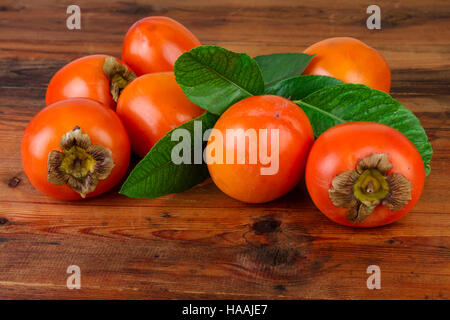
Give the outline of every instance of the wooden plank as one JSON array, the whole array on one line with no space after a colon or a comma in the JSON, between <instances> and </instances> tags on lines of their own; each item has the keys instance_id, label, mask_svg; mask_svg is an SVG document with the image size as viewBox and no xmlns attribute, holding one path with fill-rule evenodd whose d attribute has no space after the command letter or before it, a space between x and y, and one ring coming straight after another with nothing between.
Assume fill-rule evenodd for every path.
<instances>
[{"instance_id":1,"label":"wooden plank","mask_svg":"<svg viewBox=\"0 0 450 320\"><path fill-rule=\"evenodd\" d=\"M66 4L49 0L36 2L6 0L0 7L0 215L0 298L139 298L197 298L346 299L365 298L448 299L450 295L450 212L449 190L450 132L448 100L450 96L450 3L446 1L381 1L383 30L366 30L366 2L345 0L338 3L322 0L307 3L293 0L227 1L134 1L110 1L106 7L102 1L77 1L82 11L82 31L69 31L65 28ZM117 195L117 189L101 197L80 202L65 202L46 197L30 185L21 168L20 140L28 121L43 107L46 85L55 71L70 60L87 54L104 53L120 56L121 42L126 31L133 22L147 15L168 15L180 21L193 31L204 44L215 44L254 55L278 52L300 52L312 43L327 37L347 35L357 37L380 50L392 67L392 94L419 117L429 136L434 149L431 175L427 178L423 197L409 215L388 227L364 230L342 227L329 221L315 209L302 183L285 197L264 205L248 205L232 199L223 194L209 181L186 192L150 200L136 200ZM74 263L82 269L82 290L68 290L66 268ZM382 290L368 290L366 268L374 263L382 269Z\"/></svg>"}]
</instances>

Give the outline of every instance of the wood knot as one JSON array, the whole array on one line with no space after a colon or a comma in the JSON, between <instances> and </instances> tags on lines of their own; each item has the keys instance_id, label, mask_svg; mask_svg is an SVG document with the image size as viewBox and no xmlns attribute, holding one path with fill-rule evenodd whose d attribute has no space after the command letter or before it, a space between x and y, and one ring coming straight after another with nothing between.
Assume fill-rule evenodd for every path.
<instances>
[{"instance_id":1,"label":"wood knot","mask_svg":"<svg viewBox=\"0 0 450 320\"><path fill-rule=\"evenodd\" d=\"M21 180L21 179L17 177L13 177L9 180L8 185L8 187L11 188L15 188L20 184Z\"/></svg>"},{"instance_id":2,"label":"wood knot","mask_svg":"<svg viewBox=\"0 0 450 320\"><path fill-rule=\"evenodd\" d=\"M286 290L286 289L283 285L279 284L277 286L276 284L273 288L278 291L283 292L287 291Z\"/></svg>"},{"instance_id":3,"label":"wood knot","mask_svg":"<svg viewBox=\"0 0 450 320\"><path fill-rule=\"evenodd\" d=\"M273 219L268 219L264 220L258 221L252 225L251 229L255 234L260 235L262 234L274 232L278 230L281 224L281 221Z\"/></svg>"},{"instance_id":4,"label":"wood knot","mask_svg":"<svg viewBox=\"0 0 450 320\"><path fill-rule=\"evenodd\" d=\"M9 222L8 219L1 217L0 218L0 225L4 225L8 223Z\"/></svg>"},{"instance_id":5,"label":"wood knot","mask_svg":"<svg viewBox=\"0 0 450 320\"><path fill-rule=\"evenodd\" d=\"M255 258L262 264L274 267L281 265L291 265L295 263L297 253L292 249L288 248L274 247L262 245L256 249L255 254Z\"/></svg>"},{"instance_id":6,"label":"wood knot","mask_svg":"<svg viewBox=\"0 0 450 320\"><path fill-rule=\"evenodd\" d=\"M171 218L171 214L168 212L163 212L161 215L161 217L166 218Z\"/></svg>"}]
</instances>

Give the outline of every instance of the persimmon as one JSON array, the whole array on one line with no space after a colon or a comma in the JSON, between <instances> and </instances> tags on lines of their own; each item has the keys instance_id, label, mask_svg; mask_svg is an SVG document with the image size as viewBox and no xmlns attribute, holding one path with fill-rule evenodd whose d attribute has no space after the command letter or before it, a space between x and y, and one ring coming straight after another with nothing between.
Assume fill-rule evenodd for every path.
<instances>
[{"instance_id":1,"label":"persimmon","mask_svg":"<svg viewBox=\"0 0 450 320\"><path fill-rule=\"evenodd\" d=\"M135 71L138 76L148 73L173 71L175 61L183 53L201 45L200 41L185 27L178 22L170 18L162 16L151 16L138 21L130 27L125 37L122 48L122 59Z\"/></svg>"},{"instance_id":2,"label":"persimmon","mask_svg":"<svg viewBox=\"0 0 450 320\"><path fill-rule=\"evenodd\" d=\"M132 81L137 76L123 62L116 58L105 55L90 55L74 60L58 70L49 82L46 93L46 106L55 102L71 98L88 98L99 102L108 107L114 109L120 90L124 88L128 82Z\"/></svg>"},{"instance_id":3,"label":"persimmon","mask_svg":"<svg viewBox=\"0 0 450 320\"><path fill-rule=\"evenodd\" d=\"M308 118L301 108L289 100L279 96L267 95L249 97L239 101L224 112L215 125L208 142L206 150L206 160L211 177L218 188L231 197L248 203L263 203L279 198L296 186L303 176L306 158L314 139L313 131Z\"/></svg>"},{"instance_id":4,"label":"persimmon","mask_svg":"<svg viewBox=\"0 0 450 320\"><path fill-rule=\"evenodd\" d=\"M305 178L308 191L316 207L330 219L340 224L357 227L374 227L392 223L407 214L419 199L424 186L425 172L421 156L410 140L397 130L382 124L371 122L350 122L334 126L325 132L315 141L307 160Z\"/></svg>"},{"instance_id":5,"label":"persimmon","mask_svg":"<svg viewBox=\"0 0 450 320\"><path fill-rule=\"evenodd\" d=\"M24 133L21 150L23 168L31 184L46 195L65 200L75 200L97 196L109 190L121 180L128 168L130 153L130 145L127 133L122 123L115 112L96 101L82 98L78 99L74 98L57 102L43 109L31 120Z\"/></svg>"},{"instance_id":6,"label":"persimmon","mask_svg":"<svg viewBox=\"0 0 450 320\"><path fill-rule=\"evenodd\" d=\"M389 93L391 84L391 73L388 64L381 54L376 50L357 39L349 37L337 37L323 40L316 43L307 48L303 53L312 54L316 54L303 73L304 74L331 76L347 83L363 84L375 89Z\"/></svg>"},{"instance_id":7,"label":"persimmon","mask_svg":"<svg viewBox=\"0 0 450 320\"><path fill-rule=\"evenodd\" d=\"M188 100L177 83L173 72L147 74L139 77L128 85L122 92L118 100L116 112L123 122L129 134L132 148L139 156L144 157L156 142L172 129L202 114L205 110L194 104Z\"/></svg>"}]
</instances>

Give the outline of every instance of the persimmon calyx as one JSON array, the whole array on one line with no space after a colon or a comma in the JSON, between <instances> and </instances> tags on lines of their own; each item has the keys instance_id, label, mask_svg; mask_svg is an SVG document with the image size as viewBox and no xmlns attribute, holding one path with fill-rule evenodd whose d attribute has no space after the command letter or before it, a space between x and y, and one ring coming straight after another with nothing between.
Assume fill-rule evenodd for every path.
<instances>
[{"instance_id":1,"label":"persimmon calyx","mask_svg":"<svg viewBox=\"0 0 450 320\"><path fill-rule=\"evenodd\" d=\"M82 132L81 128L77 126L72 130L63 135L60 142L61 151L54 150L49 153L47 161L48 175L48 181L53 184L60 185L66 184L79 194L84 198L89 193L95 190L99 180L104 180L109 176L114 166L111 150L101 145L91 145L90 136Z\"/></svg>"},{"instance_id":2,"label":"persimmon calyx","mask_svg":"<svg viewBox=\"0 0 450 320\"><path fill-rule=\"evenodd\" d=\"M397 173L386 174L392 167L387 154L373 154L360 160L357 165L356 170L348 170L338 175L333 179L329 194L330 199L335 206L342 208L348 208L347 219L354 223L364 221L379 204L383 205L392 210L398 210L404 207L411 199L411 194L412 184L406 177L401 174Z\"/></svg>"},{"instance_id":3,"label":"persimmon calyx","mask_svg":"<svg viewBox=\"0 0 450 320\"><path fill-rule=\"evenodd\" d=\"M125 65L119 62L113 57L106 57L103 66L103 71L110 80L110 91L113 99L116 103L122 91L127 85L137 77L134 72Z\"/></svg>"}]
</instances>

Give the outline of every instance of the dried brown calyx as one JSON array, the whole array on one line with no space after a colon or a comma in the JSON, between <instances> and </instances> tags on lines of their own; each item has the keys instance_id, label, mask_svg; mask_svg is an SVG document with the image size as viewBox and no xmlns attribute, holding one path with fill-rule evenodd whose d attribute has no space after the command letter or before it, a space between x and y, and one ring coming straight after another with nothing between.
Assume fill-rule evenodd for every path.
<instances>
[{"instance_id":1,"label":"dried brown calyx","mask_svg":"<svg viewBox=\"0 0 450 320\"><path fill-rule=\"evenodd\" d=\"M411 193L412 185L408 179L401 174L386 174L392 167L387 154L371 154L371 155L359 161L355 170L346 171L338 175L333 179L331 188L329 190L329 196L333 204L338 207L349 209L347 216L348 220L355 223L364 221L379 204L383 205L392 210L398 210L404 207L411 199Z\"/></svg>"},{"instance_id":2,"label":"dried brown calyx","mask_svg":"<svg viewBox=\"0 0 450 320\"><path fill-rule=\"evenodd\" d=\"M114 166L112 152L106 147L99 145L91 145L91 141L88 135L83 133L80 127L77 127L63 135L60 141L60 146L63 152L54 150L49 153L47 162L48 172L48 182L58 185L67 184L84 198L87 194L95 190L99 180L106 179L110 174Z\"/></svg>"},{"instance_id":3,"label":"dried brown calyx","mask_svg":"<svg viewBox=\"0 0 450 320\"><path fill-rule=\"evenodd\" d=\"M106 57L103 66L103 70L104 72L110 80L111 84L110 85L110 91L114 101L117 102L121 92L127 85L137 77L133 71L129 69L126 65L121 63L112 57Z\"/></svg>"}]
</instances>

